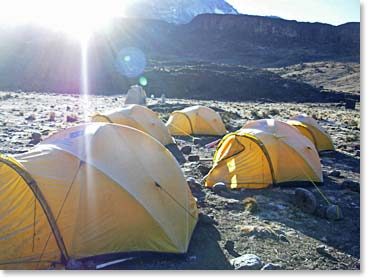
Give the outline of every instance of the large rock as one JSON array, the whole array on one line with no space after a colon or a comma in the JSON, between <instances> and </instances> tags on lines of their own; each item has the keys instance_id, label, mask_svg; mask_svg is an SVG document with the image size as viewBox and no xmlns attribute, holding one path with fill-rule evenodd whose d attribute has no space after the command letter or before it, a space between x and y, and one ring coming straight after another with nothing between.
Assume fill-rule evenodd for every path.
<instances>
[{"instance_id":1,"label":"large rock","mask_svg":"<svg viewBox=\"0 0 367 277\"><path fill-rule=\"evenodd\" d=\"M245 254L241 256L231 260L230 263L233 265L236 270L258 270L262 268L262 264L263 264L260 258L257 256L253 254Z\"/></svg>"},{"instance_id":2,"label":"large rock","mask_svg":"<svg viewBox=\"0 0 367 277\"><path fill-rule=\"evenodd\" d=\"M327 219L332 220L341 220L343 218L343 214L342 211L338 205L329 205L326 210L326 215Z\"/></svg>"},{"instance_id":3,"label":"large rock","mask_svg":"<svg viewBox=\"0 0 367 277\"><path fill-rule=\"evenodd\" d=\"M313 193L305 189L301 188L297 188L295 191L295 197L296 205L303 211L311 214L315 212L318 205L317 199L316 198Z\"/></svg>"}]
</instances>

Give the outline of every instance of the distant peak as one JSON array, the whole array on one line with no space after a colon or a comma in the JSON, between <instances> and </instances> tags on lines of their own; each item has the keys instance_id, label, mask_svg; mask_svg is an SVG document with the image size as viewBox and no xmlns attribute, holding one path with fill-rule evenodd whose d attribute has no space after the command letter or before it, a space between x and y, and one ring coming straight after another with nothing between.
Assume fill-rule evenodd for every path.
<instances>
[{"instance_id":1,"label":"distant peak","mask_svg":"<svg viewBox=\"0 0 367 277\"><path fill-rule=\"evenodd\" d=\"M190 22L195 16L206 13L215 14L239 14L238 11L224 0L148 0L133 0L128 2L125 11L126 16L153 19L159 19L171 23L182 24Z\"/></svg>"}]
</instances>

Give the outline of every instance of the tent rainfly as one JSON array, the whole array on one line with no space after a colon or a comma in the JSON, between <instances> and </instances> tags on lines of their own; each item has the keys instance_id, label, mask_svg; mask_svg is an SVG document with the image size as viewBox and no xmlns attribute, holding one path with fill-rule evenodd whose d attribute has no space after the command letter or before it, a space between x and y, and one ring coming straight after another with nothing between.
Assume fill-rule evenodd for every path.
<instances>
[{"instance_id":1,"label":"tent rainfly","mask_svg":"<svg viewBox=\"0 0 367 277\"><path fill-rule=\"evenodd\" d=\"M106 122L119 124L129 126L137 129L146 133L150 135L156 139L164 145L170 144L174 142L167 128L163 122L159 118L155 112L144 106L138 105L129 105L121 109L109 112L104 114L98 113L93 116L92 119L93 122Z\"/></svg>"},{"instance_id":2,"label":"tent rainfly","mask_svg":"<svg viewBox=\"0 0 367 277\"><path fill-rule=\"evenodd\" d=\"M301 133L312 141L316 147L319 152L324 151L335 150L332 140L329 134L318 124L316 120L309 116L305 115L299 115L292 118L292 120L288 120L287 123L297 128Z\"/></svg>"},{"instance_id":3,"label":"tent rainfly","mask_svg":"<svg viewBox=\"0 0 367 277\"><path fill-rule=\"evenodd\" d=\"M155 252L186 253L197 218L196 203L179 166L171 154L164 146L147 134L131 127L106 123L88 123L67 129L50 137L26 153L10 156L0 155L0 269L28 269L47 268L52 264L65 264L72 259L82 259L118 255L128 252Z\"/></svg>"},{"instance_id":4,"label":"tent rainfly","mask_svg":"<svg viewBox=\"0 0 367 277\"><path fill-rule=\"evenodd\" d=\"M171 135L183 136L194 135L207 135L220 136L226 134L226 129L224 124L219 114L212 109L207 107L201 106L192 106L179 111L172 112L166 124Z\"/></svg>"},{"instance_id":5,"label":"tent rainfly","mask_svg":"<svg viewBox=\"0 0 367 277\"><path fill-rule=\"evenodd\" d=\"M206 186L211 187L218 182L224 182L230 188L251 188L256 189L265 188L272 184L290 183L295 185L299 182L310 182L319 183L323 181L321 166L317 150L310 140L305 137L296 129L285 123L271 119L248 122L243 128L236 132L226 135L219 144L215 153L213 166L206 178Z\"/></svg>"},{"instance_id":6,"label":"tent rainfly","mask_svg":"<svg viewBox=\"0 0 367 277\"><path fill-rule=\"evenodd\" d=\"M105 114L97 113L92 117L92 122L106 122L129 126L137 129L146 133L150 135L164 145L175 157L180 164L186 162L186 159L178 148L163 121L159 118L155 112L144 106L133 104L135 105L129 105L121 109L109 112Z\"/></svg>"}]
</instances>

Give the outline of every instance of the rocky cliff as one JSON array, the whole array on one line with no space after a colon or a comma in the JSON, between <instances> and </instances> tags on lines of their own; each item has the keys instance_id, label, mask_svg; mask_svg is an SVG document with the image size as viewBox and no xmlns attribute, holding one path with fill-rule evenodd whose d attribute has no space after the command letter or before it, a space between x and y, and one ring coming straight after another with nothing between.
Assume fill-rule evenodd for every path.
<instances>
[{"instance_id":1,"label":"rocky cliff","mask_svg":"<svg viewBox=\"0 0 367 277\"><path fill-rule=\"evenodd\" d=\"M190 64L231 64L235 66L247 66L256 68L285 66L300 63L326 60L359 62L359 23L351 23L338 26L315 23L302 23L266 17L239 15L221 15L205 14L196 17L190 23L181 25L171 24L160 20L120 19L114 21L110 29L103 32L95 33L91 39L89 49L89 62L90 88L93 93L121 93L127 85L134 81L120 74L116 68L121 50L131 47L138 49L145 56L147 67L141 74L150 74L150 84L159 82L163 88L164 84L158 78L174 77L175 72L180 69L180 64L184 68L190 68ZM80 87L80 72L81 56L79 44L63 34L28 26L22 26L12 29L8 28L0 29L0 89L69 92L78 92ZM263 97L264 85L269 75L246 69L247 78L243 78L243 67L230 72L224 67L209 66L205 70L206 76L216 76L218 71L224 72L221 76L220 85L235 81L238 86L256 92ZM178 96L184 96L193 90L206 94L203 98L210 98L211 91L203 91L202 87L211 87L211 83L206 85L203 80L214 81L209 77L188 85L191 89L182 87L183 91L174 93ZM177 67L171 73L150 70L161 62ZM283 83L279 82L279 88L273 90L281 93L289 93ZM239 100L243 100L252 95L245 92ZM270 86L266 85L266 91L271 91ZM197 75L202 67L197 67Z\"/></svg>"}]
</instances>

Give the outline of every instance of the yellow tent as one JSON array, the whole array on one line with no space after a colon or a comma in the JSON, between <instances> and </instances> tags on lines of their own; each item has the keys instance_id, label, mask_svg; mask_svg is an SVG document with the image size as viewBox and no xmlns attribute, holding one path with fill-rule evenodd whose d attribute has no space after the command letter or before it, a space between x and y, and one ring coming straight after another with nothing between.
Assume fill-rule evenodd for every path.
<instances>
[{"instance_id":1,"label":"yellow tent","mask_svg":"<svg viewBox=\"0 0 367 277\"><path fill-rule=\"evenodd\" d=\"M46 268L52 263L65 263L70 259L79 259L98 255L115 254L126 252L142 251L186 253L197 218L196 204L180 168L168 150L150 136L133 128L115 124L97 123L90 123L67 129L50 137L28 152L11 157L0 154L0 269Z\"/></svg>"},{"instance_id":2,"label":"yellow tent","mask_svg":"<svg viewBox=\"0 0 367 277\"><path fill-rule=\"evenodd\" d=\"M193 135L213 135L218 136L226 134L226 129L220 115L213 110L207 107L201 106L192 106L179 111L172 112L166 124L171 135L178 135L182 136Z\"/></svg>"},{"instance_id":3,"label":"yellow tent","mask_svg":"<svg viewBox=\"0 0 367 277\"><path fill-rule=\"evenodd\" d=\"M125 125L135 128L144 132L150 135L156 139L164 145L170 144L174 142L167 128L164 124L154 112L148 108L140 105L130 105L121 109L109 112L105 114L101 114L97 113L92 118L92 122L107 122Z\"/></svg>"},{"instance_id":4,"label":"yellow tent","mask_svg":"<svg viewBox=\"0 0 367 277\"><path fill-rule=\"evenodd\" d=\"M214 156L214 163L212 168L208 174L206 180L206 186L211 187L218 182L224 182L231 188L265 188L272 184L290 182L304 181L309 182L323 182L321 166L317 151L311 141L300 134L298 130L285 123L275 120L269 119L248 122L243 128L236 132L226 135L220 143Z\"/></svg>"},{"instance_id":5,"label":"yellow tent","mask_svg":"<svg viewBox=\"0 0 367 277\"><path fill-rule=\"evenodd\" d=\"M329 134L318 124L316 120L309 116L305 115L299 115L292 118L292 120L288 120L287 123L297 128L301 133L312 141L316 147L319 152L327 150L335 150L332 140Z\"/></svg>"}]
</instances>

